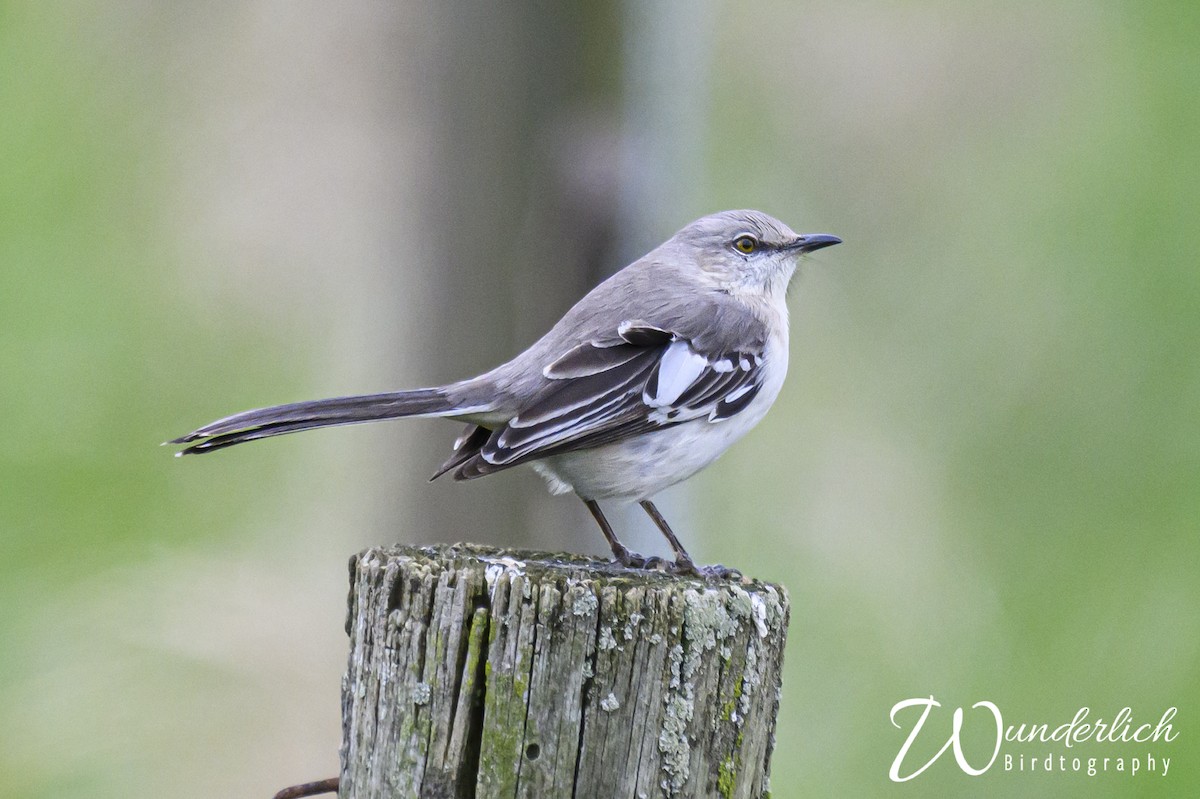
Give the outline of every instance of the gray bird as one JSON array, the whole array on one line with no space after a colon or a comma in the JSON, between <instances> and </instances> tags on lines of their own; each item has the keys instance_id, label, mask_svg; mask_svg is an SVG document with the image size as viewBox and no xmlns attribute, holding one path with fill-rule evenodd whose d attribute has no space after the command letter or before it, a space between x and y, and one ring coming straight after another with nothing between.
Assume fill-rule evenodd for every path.
<instances>
[{"instance_id":1,"label":"gray bird","mask_svg":"<svg viewBox=\"0 0 1200 799\"><path fill-rule=\"evenodd\" d=\"M619 563L631 567L667 565L632 552L618 540L597 501L636 500L664 534L675 554L674 571L716 577L735 573L721 566L698 568L649 497L689 477L712 462L763 418L781 390L788 364L787 289L801 255L842 241L829 234L798 235L778 220L757 211L718 212L687 225L666 242L601 283L573 306L549 332L519 355L485 374L446 386L296 403L242 412L211 423L169 443L190 445L176 455L206 453L244 442L309 429L405 417L443 417L467 423L450 456L433 477L451 473L456 480L474 479L527 462L546 479L553 494L576 492L594 516Z\"/></svg>"}]
</instances>

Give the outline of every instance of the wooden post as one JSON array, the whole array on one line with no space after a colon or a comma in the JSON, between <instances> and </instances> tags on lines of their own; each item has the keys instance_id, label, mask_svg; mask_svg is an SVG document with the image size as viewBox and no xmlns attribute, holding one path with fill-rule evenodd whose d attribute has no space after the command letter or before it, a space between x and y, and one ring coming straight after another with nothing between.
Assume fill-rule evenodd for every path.
<instances>
[{"instance_id":1,"label":"wooden post","mask_svg":"<svg viewBox=\"0 0 1200 799\"><path fill-rule=\"evenodd\" d=\"M343 688L343 740L340 783L341 799L380 799L396 797L630 797L759 797L766 796L789 607L784 589L755 581L715 582L623 568L598 558L457 546L370 549L352 559L348 629L352 648Z\"/></svg>"}]
</instances>

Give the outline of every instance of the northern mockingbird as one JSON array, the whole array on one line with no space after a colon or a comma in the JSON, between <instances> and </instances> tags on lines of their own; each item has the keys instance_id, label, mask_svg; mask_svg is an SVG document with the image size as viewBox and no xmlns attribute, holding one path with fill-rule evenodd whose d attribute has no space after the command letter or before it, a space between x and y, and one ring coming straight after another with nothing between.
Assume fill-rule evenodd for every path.
<instances>
[{"instance_id":1,"label":"northern mockingbird","mask_svg":"<svg viewBox=\"0 0 1200 799\"><path fill-rule=\"evenodd\" d=\"M597 501L634 500L648 513L675 551L674 570L706 576L726 576L733 571L719 566L699 569L649 498L706 467L761 420L779 393L788 367L787 289L801 255L842 241L831 234L798 234L776 219L757 211L728 211L700 218L646 255L605 280L571 308L549 332L514 359L482 375L440 387L296 403L243 412L213 422L169 443L189 445L176 455L205 453L248 441L315 428L405 417L443 417L467 423L450 456L431 479L451 472L456 480L470 480L528 462L546 479L553 494L576 492L596 519L618 562L631 567L657 566L662 561L633 553L618 540Z\"/></svg>"}]
</instances>

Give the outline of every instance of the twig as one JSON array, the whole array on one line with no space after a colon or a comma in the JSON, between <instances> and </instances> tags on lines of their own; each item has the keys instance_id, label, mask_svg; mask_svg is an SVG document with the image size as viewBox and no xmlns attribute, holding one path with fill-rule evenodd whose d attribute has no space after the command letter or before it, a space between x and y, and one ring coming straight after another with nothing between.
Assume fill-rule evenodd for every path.
<instances>
[{"instance_id":1,"label":"twig","mask_svg":"<svg viewBox=\"0 0 1200 799\"><path fill-rule=\"evenodd\" d=\"M301 799L327 793L337 793L339 786L339 778L328 779L291 786L283 789L274 795L273 799Z\"/></svg>"}]
</instances>

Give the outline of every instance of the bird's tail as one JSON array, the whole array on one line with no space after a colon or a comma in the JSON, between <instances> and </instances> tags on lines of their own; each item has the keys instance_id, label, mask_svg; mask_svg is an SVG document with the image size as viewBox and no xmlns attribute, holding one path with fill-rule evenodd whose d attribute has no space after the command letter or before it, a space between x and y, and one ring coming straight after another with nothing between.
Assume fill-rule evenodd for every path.
<instances>
[{"instance_id":1,"label":"bird's tail","mask_svg":"<svg viewBox=\"0 0 1200 799\"><path fill-rule=\"evenodd\" d=\"M176 455L205 453L253 440L311 429L406 417L434 417L466 415L487 410L483 407L463 407L451 400L445 388L429 388L407 391L302 402L247 411L219 419L167 444L190 444Z\"/></svg>"}]
</instances>

